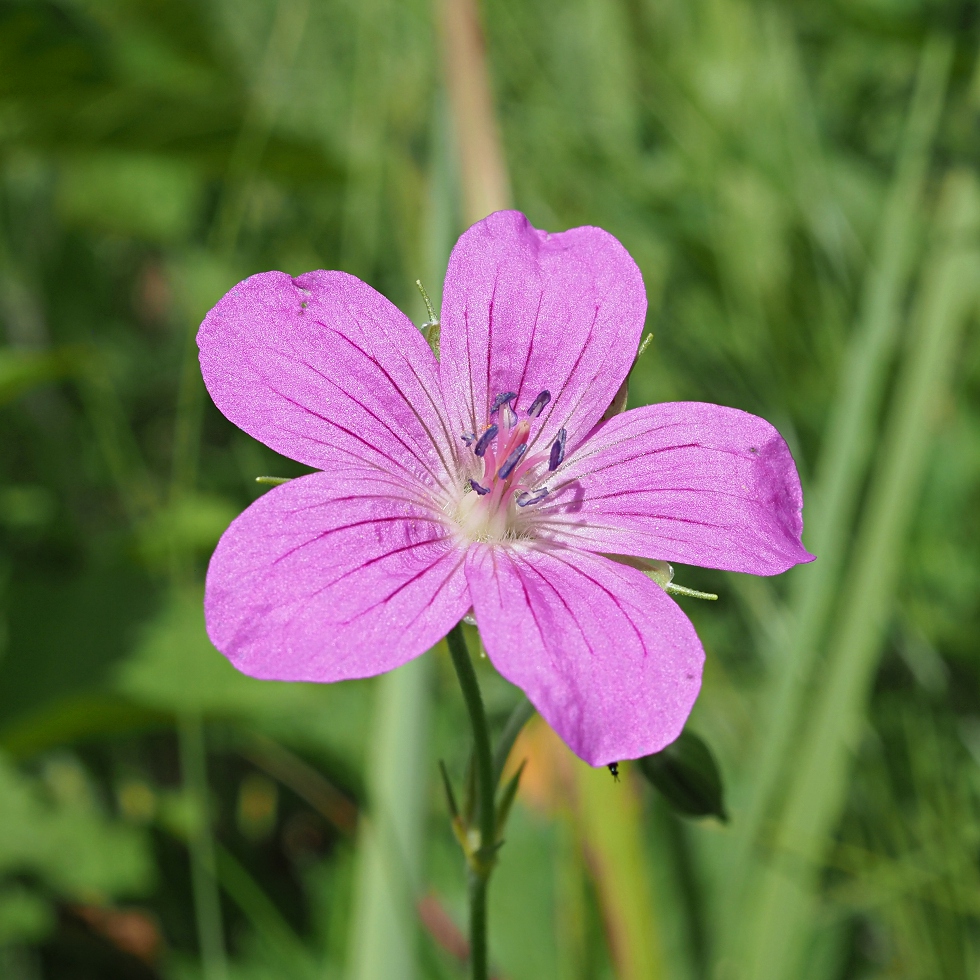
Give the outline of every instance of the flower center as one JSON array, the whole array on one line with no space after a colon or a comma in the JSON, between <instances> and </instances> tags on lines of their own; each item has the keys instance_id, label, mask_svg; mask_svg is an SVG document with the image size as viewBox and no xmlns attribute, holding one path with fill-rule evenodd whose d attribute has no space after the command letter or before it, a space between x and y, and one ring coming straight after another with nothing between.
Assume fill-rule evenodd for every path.
<instances>
[{"instance_id":1,"label":"flower center","mask_svg":"<svg viewBox=\"0 0 980 980\"><path fill-rule=\"evenodd\" d=\"M531 427L552 398L547 389L538 395L520 418L515 405L516 394L512 392L499 393L492 403L489 423L482 433L463 433L462 438L471 451L466 467L468 471L455 516L464 536L471 541L493 541L525 535L533 521L533 506L548 496L549 488L542 483L544 475L557 469L564 459L566 434L563 428L547 452L528 454Z\"/></svg>"}]
</instances>

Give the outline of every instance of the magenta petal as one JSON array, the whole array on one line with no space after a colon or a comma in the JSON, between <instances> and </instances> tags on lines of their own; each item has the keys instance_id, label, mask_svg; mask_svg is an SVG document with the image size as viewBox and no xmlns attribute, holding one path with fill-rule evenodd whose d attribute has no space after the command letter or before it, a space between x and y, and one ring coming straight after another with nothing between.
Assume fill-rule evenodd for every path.
<instances>
[{"instance_id":1,"label":"magenta petal","mask_svg":"<svg viewBox=\"0 0 980 980\"><path fill-rule=\"evenodd\" d=\"M278 271L253 276L232 289L208 314L198 334L201 366L206 385L217 406L233 423L280 453L317 468L353 464L380 467L413 484L447 486L454 446L445 424L435 358L417 328L385 298L358 279L344 273L320 271L293 278Z\"/></svg>"},{"instance_id":2,"label":"magenta petal","mask_svg":"<svg viewBox=\"0 0 980 980\"><path fill-rule=\"evenodd\" d=\"M647 406L624 413L604 424L561 468L538 515L541 536L555 542L599 552L624 554L763 575L773 575L813 558L802 545L802 493L796 467L785 441L767 421L744 412L711 404L682 402Z\"/></svg>"},{"instance_id":3,"label":"magenta petal","mask_svg":"<svg viewBox=\"0 0 980 980\"><path fill-rule=\"evenodd\" d=\"M257 678L327 682L375 675L392 669L423 653L446 634L470 608L461 550L453 546L445 527L427 510L384 495L383 488L347 484L338 476L319 472L277 487L252 504L224 533L211 560L206 582L205 613L210 640L241 671Z\"/></svg>"},{"instance_id":4,"label":"magenta petal","mask_svg":"<svg viewBox=\"0 0 980 980\"><path fill-rule=\"evenodd\" d=\"M445 283L442 308L440 376L444 398L453 426L460 432L476 432L486 425L495 396L515 391L518 414L522 416L542 391L549 391L552 399L542 413L538 444L545 445L565 426L570 446L589 431L609 405L632 364L644 322L646 299L641 273L618 240L599 228L579 227L557 235L535 230L521 213L512 211L494 213L465 232L452 252Z\"/></svg>"},{"instance_id":5,"label":"magenta petal","mask_svg":"<svg viewBox=\"0 0 980 980\"><path fill-rule=\"evenodd\" d=\"M576 754L594 766L657 752L679 736L699 691L704 654L694 628L674 602L641 572L596 555L558 550L550 552L512 546L477 545L467 555L466 572L481 637L492 662L504 677L523 689L540 713Z\"/></svg>"}]
</instances>

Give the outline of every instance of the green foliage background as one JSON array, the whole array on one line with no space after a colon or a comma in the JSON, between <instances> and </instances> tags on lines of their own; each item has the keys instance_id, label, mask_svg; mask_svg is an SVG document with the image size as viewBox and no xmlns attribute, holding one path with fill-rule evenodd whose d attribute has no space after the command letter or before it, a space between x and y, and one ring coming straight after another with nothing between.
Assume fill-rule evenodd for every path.
<instances>
[{"instance_id":1,"label":"green foliage background","mask_svg":"<svg viewBox=\"0 0 980 980\"><path fill-rule=\"evenodd\" d=\"M435 294L460 218L434 6L418 0L5 0L0 3L0 976L14 978L463 977L462 966L411 912L417 895L435 895L448 918L464 923L463 875L437 791L436 758L461 777L466 762L465 716L442 650L401 689L369 681L326 688L257 682L235 674L204 637L199 594L209 552L232 517L260 493L254 476L302 471L231 427L205 399L192 340L203 313L241 277L267 269L343 268L376 286L422 323L417 277ZM969 0L486 0L484 12L493 82L516 203L539 228L602 225L629 247L646 277L653 342L633 373L631 403L693 398L734 405L769 418L789 440L805 483L807 542L820 561L774 581L678 568L682 583L721 594L719 603L686 606L709 650L705 689L692 721L722 762L732 822L680 822L649 789L640 797L641 861L604 880L576 819L517 804L493 890L492 947L502 977L819 980L977 977L980 965L980 354L976 318L980 286L980 5ZM409 952L396 971L370 965L372 881L354 823L394 799L395 838L413 850L396 872ZM638 910L650 959L616 947L606 885ZM493 723L501 725L517 693L481 666ZM398 738L385 737L385 716L408 719ZM596 817L620 841L616 814Z\"/></svg>"}]
</instances>

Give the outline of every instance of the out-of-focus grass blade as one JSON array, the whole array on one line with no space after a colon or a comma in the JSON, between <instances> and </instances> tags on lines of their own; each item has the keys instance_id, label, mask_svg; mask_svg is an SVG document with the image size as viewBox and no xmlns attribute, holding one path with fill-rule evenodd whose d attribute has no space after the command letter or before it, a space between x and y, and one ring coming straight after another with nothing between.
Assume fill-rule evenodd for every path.
<instances>
[{"instance_id":1,"label":"out-of-focus grass blade","mask_svg":"<svg viewBox=\"0 0 980 980\"><path fill-rule=\"evenodd\" d=\"M496 832L499 839L502 835L519 786L520 779L526 764L526 759L520 765L514 776L510 779L504 788L497 806Z\"/></svg>"},{"instance_id":2,"label":"out-of-focus grass blade","mask_svg":"<svg viewBox=\"0 0 980 980\"><path fill-rule=\"evenodd\" d=\"M354 62L351 82L349 126L347 143L348 167L341 234L341 268L367 278L371 277L377 252L386 159L385 135L388 124L390 81L393 60L390 39L394 13L389 7L390 0L373 0L369 3L355 5L357 16L354 43Z\"/></svg>"},{"instance_id":3,"label":"out-of-focus grass blade","mask_svg":"<svg viewBox=\"0 0 980 980\"><path fill-rule=\"evenodd\" d=\"M617 784L605 768L595 769L575 760L576 813L579 832L587 854L599 897L609 944L618 980L657 980L668 976L650 893L651 874L643 841L641 810L629 768L625 766L622 780Z\"/></svg>"},{"instance_id":4,"label":"out-of-focus grass blade","mask_svg":"<svg viewBox=\"0 0 980 980\"><path fill-rule=\"evenodd\" d=\"M193 800L195 819L190 831L188 845L190 851L195 914L202 969L204 980L227 980L228 970L221 910L216 877L214 840L209 816L209 791L206 764L206 750L203 724L200 714L189 712L181 717L178 728L181 770L186 793Z\"/></svg>"},{"instance_id":5,"label":"out-of-focus grass blade","mask_svg":"<svg viewBox=\"0 0 980 980\"><path fill-rule=\"evenodd\" d=\"M775 794L792 756L799 721L805 714L805 700L819 647L837 590L861 486L873 444L875 424L899 330L901 304L906 290L915 246L920 201L928 162L942 108L953 48L947 39L933 39L925 46L894 179L885 204L872 264L865 282L859 316L822 452L816 485L806 498L806 542L819 560L794 570L790 638L786 648L775 652L771 660L783 668L774 672L770 690L762 703L774 706L759 743L759 757L746 808L734 825L739 835L735 862L727 877L726 922L736 939L741 930L742 901L759 835L774 803Z\"/></svg>"},{"instance_id":6,"label":"out-of-focus grass blade","mask_svg":"<svg viewBox=\"0 0 980 980\"><path fill-rule=\"evenodd\" d=\"M173 714L142 706L113 693L84 693L61 699L7 725L0 732L0 748L16 759L21 759L79 741L89 741L138 732L154 731L170 727L173 723Z\"/></svg>"},{"instance_id":7,"label":"out-of-focus grass blade","mask_svg":"<svg viewBox=\"0 0 980 980\"><path fill-rule=\"evenodd\" d=\"M33 350L14 348L0 348L0 405L9 402L36 386L68 373L71 369L70 358L57 351Z\"/></svg>"},{"instance_id":8,"label":"out-of-focus grass blade","mask_svg":"<svg viewBox=\"0 0 980 980\"><path fill-rule=\"evenodd\" d=\"M508 173L494 107L478 0L438 0L446 88L448 93L459 163L463 218L467 225L510 205L511 195Z\"/></svg>"},{"instance_id":9,"label":"out-of-focus grass blade","mask_svg":"<svg viewBox=\"0 0 980 980\"><path fill-rule=\"evenodd\" d=\"M745 975L760 980L777 980L798 974L799 961L807 936L807 919L828 839L843 806L851 748L857 739L900 572L905 540L921 486L939 407L946 396L957 343L966 319L975 307L980 290L980 187L972 173L953 173L946 179L939 206L935 256L925 269L913 318L914 331L898 382L881 452L844 589L842 613L831 639L828 659L789 785L786 806L775 835L775 859L765 875L754 908L755 920L750 930Z\"/></svg>"},{"instance_id":10,"label":"out-of-focus grass blade","mask_svg":"<svg viewBox=\"0 0 980 980\"><path fill-rule=\"evenodd\" d=\"M427 722L431 697L429 686L431 655L413 661L379 679L368 774L369 814L359 829L359 866L355 889L353 926L347 975L352 980L411 980L416 974L416 897L418 890L428 783L425 771Z\"/></svg>"},{"instance_id":11,"label":"out-of-focus grass blade","mask_svg":"<svg viewBox=\"0 0 980 980\"><path fill-rule=\"evenodd\" d=\"M317 976L317 969L313 958L289 924L259 885L233 855L216 841L215 852L215 868L218 881L222 887L243 912L256 932L275 957L284 975L294 978L313 978Z\"/></svg>"}]
</instances>

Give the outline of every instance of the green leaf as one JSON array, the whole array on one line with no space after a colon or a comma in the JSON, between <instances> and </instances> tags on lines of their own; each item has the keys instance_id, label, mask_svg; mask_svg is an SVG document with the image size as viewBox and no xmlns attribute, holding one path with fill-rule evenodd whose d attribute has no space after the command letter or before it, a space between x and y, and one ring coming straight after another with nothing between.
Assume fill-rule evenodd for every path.
<instances>
[{"instance_id":1,"label":"green leaf","mask_svg":"<svg viewBox=\"0 0 980 980\"><path fill-rule=\"evenodd\" d=\"M62 163L59 175L57 201L59 214L67 225L89 227L111 233L136 236L147 241L168 243L182 240L192 232L203 199L204 183L191 164L148 153L96 152L76 155Z\"/></svg>"},{"instance_id":2,"label":"green leaf","mask_svg":"<svg viewBox=\"0 0 980 980\"><path fill-rule=\"evenodd\" d=\"M0 858L0 873L28 874L40 878L57 894L72 898L95 895L105 896L145 892L153 881L153 871L148 841L142 832L104 816L86 782L81 766L68 756L49 760L42 781L24 775L0 755Z\"/></svg>"},{"instance_id":3,"label":"green leaf","mask_svg":"<svg viewBox=\"0 0 980 980\"><path fill-rule=\"evenodd\" d=\"M720 770L709 748L700 737L686 729L677 740L662 751L637 760L638 767L676 813L686 817L714 816L727 823L728 818L725 810L723 785Z\"/></svg>"},{"instance_id":4,"label":"green leaf","mask_svg":"<svg viewBox=\"0 0 980 980\"><path fill-rule=\"evenodd\" d=\"M140 528L138 540L140 555L150 567L163 567L174 551L210 553L223 533L239 512L237 507L222 497L200 493L185 495L161 508Z\"/></svg>"},{"instance_id":5,"label":"green leaf","mask_svg":"<svg viewBox=\"0 0 980 980\"><path fill-rule=\"evenodd\" d=\"M19 942L36 942L45 936L54 925L54 916L50 905L41 897L21 884L14 884L0 890L0 947Z\"/></svg>"},{"instance_id":6,"label":"green leaf","mask_svg":"<svg viewBox=\"0 0 980 980\"><path fill-rule=\"evenodd\" d=\"M70 368L70 360L58 351L40 351L5 348L0 348L0 405L10 401L32 388L66 373Z\"/></svg>"}]
</instances>

